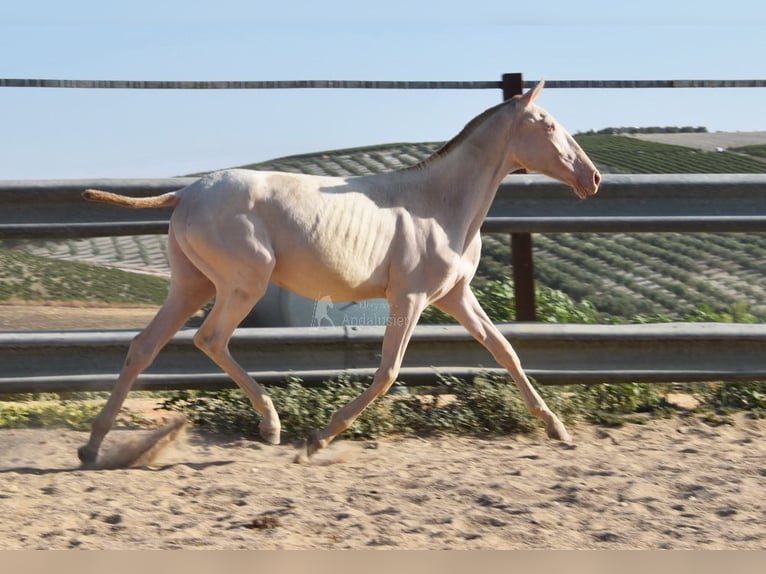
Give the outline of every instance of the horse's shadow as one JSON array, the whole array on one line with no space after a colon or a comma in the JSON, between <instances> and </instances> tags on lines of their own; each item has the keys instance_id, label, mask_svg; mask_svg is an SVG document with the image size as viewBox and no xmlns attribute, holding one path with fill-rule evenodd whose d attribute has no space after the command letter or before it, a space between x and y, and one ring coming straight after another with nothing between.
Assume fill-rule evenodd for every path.
<instances>
[{"instance_id":1,"label":"horse's shadow","mask_svg":"<svg viewBox=\"0 0 766 574\"><path fill-rule=\"evenodd\" d=\"M31 475L52 475L65 473L119 470L126 470L152 472L166 471L178 467L185 467L197 471L202 471L208 468L223 466L235 463L235 460L220 460L222 461L198 462L177 462L159 465L152 465L121 467L113 466L102 466L97 463L95 465L55 468L42 468L30 466L25 466L4 468L0 468L0 475L8 474Z\"/></svg>"},{"instance_id":2,"label":"horse's shadow","mask_svg":"<svg viewBox=\"0 0 766 574\"><path fill-rule=\"evenodd\" d=\"M88 471L127 470L162 471L181 466L196 470L203 470L210 467L232 464L235 460L226 460L203 462L193 462L177 461L170 463L158 462L157 458L164 449L176 441L185 432L186 422L183 417L176 417L164 425L146 432L129 433L113 440L110 448L100 454L95 462L70 467L63 465L57 468L41 468L28 465L13 467L0 468L0 475L13 473L25 475L40 475Z\"/></svg>"}]
</instances>

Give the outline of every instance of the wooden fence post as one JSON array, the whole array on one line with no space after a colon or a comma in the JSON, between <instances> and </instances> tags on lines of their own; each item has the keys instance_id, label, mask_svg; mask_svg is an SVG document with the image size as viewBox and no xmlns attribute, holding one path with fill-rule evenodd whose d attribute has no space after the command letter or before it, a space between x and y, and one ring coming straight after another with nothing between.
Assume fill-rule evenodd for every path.
<instances>
[{"instance_id":1,"label":"wooden fence post","mask_svg":"<svg viewBox=\"0 0 766 574\"><path fill-rule=\"evenodd\" d=\"M511 233L511 251L513 275L516 321L536 321L533 254L532 235L528 233ZM507 73L502 76L503 101L523 93L523 79L521 73ZM515 173L525 173L524 169Z\"/></svg>"}]
</instances>

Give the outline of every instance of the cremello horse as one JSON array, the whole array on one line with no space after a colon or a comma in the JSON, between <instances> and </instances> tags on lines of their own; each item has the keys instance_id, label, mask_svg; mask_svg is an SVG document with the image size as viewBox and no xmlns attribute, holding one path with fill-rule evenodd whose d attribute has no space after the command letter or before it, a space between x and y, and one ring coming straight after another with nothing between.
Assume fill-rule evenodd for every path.
<instances>
[{"instance_id":1,"label":"cremello horse","mask_svg":"<svg viewBox=\"0 0 766 574\"><path fill-rule=\"evenodd\" d=\"M371 385L362 394L334 413L325 429L312 432L306 444L309 457L350 426L364 408L389 389L396 378L409 340L421 313L430 303L453 316L509 371L531 413L542 420L549 437L569 441L569 433L531 385L513 348L490 321L469 287L480 257L480 228L502 179L510 172L523 168L545 174L568 184L581 199L597 193L601 175L567 131L534 102L543 87L542 81L533 90L486 110L432 156L414 167L394 172L362 177L336 178L272 172L230 170L213 173L180 190L155 197L138 199L95 190L86 190L85 199L132 207L174 207L168 236L171 279L167 300L147 327L131 343L122 371L105 406L94 420L89 442L78 450L83 464L92 464L133 382L189 317L214 295L214 306L194 337L194 344L220 366L247 395L262 418L258 429L266 443L280 443L280 419L268 395L231 356L227 345L237 325L263 295L269 282L314 299L351 300L386 297L391 313L383 336L381 362Z\"/></svg>"}]
</instances>

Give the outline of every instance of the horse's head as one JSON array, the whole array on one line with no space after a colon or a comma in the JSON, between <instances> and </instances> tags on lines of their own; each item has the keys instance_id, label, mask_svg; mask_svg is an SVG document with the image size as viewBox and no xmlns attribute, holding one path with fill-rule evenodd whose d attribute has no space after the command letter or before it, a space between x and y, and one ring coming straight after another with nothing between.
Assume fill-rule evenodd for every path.
<instances>
[{"instance_id":1,"label":"horse's head","mask_svg":"<svg viewBox=\"0 0 766 574\"><path fill-rule=\"evenodd\" d=\"M577 196L583 199L596 193L601 180L601 175L590 159L565 128L558 123L548 112L534 103L544 84L541 80L532 90L516 99L515 106L513 160L529 171L539 172L563 182L572 187Z\"/></svg>"}]
</instances>

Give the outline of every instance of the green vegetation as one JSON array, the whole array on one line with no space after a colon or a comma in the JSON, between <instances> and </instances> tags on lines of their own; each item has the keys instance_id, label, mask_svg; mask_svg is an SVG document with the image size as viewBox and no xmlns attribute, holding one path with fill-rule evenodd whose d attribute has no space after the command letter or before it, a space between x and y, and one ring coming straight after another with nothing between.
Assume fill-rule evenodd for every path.
<instances>
[{"instance_id":1,"label":"green vegetation","mask_svg":"<svg viewBox=\"0 0 766 574\"><path fill-rule=\"evenodd\" d=\"M103 393L28 393L24 394L4 395L0 401L0 429L35 428L67 428L80 431L88 431L92 420L99 411L108 394ZM117 424L121 426L140 427L147 426L151 423L139 414L123 409L118 416Z\"/></svg>"},{"instance_id":2,"label":"green vegetation","mask_svg":"<svg viewBox=\"0 0 766 574\"><path fill-rule=\"evenodd\" d=\"M601 135L646 134L681 133L708 133L707 128L700 126L696 127L690 126L679 127L675 126L669 126L661 127L657 126L649 127L643 127L627 126L625 127L610 127L601 129L596 131L592 130L583 133L587 135L597 134Z\"/></svg>"},{"instance_id":3,"label":"green vegetation","mask_svg":"<svg viewBox=\"0 0 766 574\"><path fill-rule=\"evenodd\" d=\"M424 143L398 143L334 150L317 153L295 155L243 166L244 169L268 170L335 176L366 175L399 169L416 164L419 160L432 154L443 144L439 142L428 142Z\"/></svg>"},{"instance_id":4,"label":"green vegetation","mask_svg":"<svg viewBox=\"0 0 766 574\"><path fill-rule=\"evenodd\" d=\"M434 388L410 389L409 393L393 392L376 400L340 438L369 439L397 433L407 433L422 436L446 433L488 437L541 430L541 424L527 412L513 383L508 378L484 373L469 383L442 376ZM693 414L712 424L727 423L735 411L747 411L752 418L766 417L766 383L718 383L695 384L694 395L700 405L691 411L672 405L666 398L670 385L643 385L634 383L541 387L541 394L551 408L570 426L585 422L608 426L620 426L627 423L643 424L654 418ZM273 387L269 390L282 419L284 440L298 440L305 438L310 430L325 427L332 413L366 388L366 383L344 378L309 389L293 378L285 387ZM184 391L175 393L165 401L164 408L183 412L196 426L234 434L255 437L260 419L243 393L235 388L219 391Z\"/></svg>"},{"instance_id":5,"label":"green vegetation","mask_svg":"<svg viewBox=\"0 0 766 574\"><path fill-rule=\"evenodd\" d=\"M437 392L421 388L417 394L392 393L376 400L341 437L352 439L366 439L404 432L419 435L450 433L487 437L536 431L541 426L527 411L512 382L504 377L484 374L467 383L448 377L439 378ZM672 409L663 399L661 387L634 385L603 385L589 387L579 386L565 389L543 388L542 394L551 407L570 425L582 421L619 425L627 421L637 422L636 413L662 412L664 417ZM329 381L317 388L309 389L293 378L286 387L272 387L270 392L282 420L284 439L289 440L303 439L311 429L324 427L334 411L362 392L366 384L348 379ZM181 411L195 424L220 431L256 436L259 419L245 395L240 390L177 392L165 402L165 408Z\"/></svg>"},{"instance_id":6,"label":"green vegetation","mask_svg":"<svg viewBox=\"0 0 766 574\"><path fill-rule=\"evenodd\" d=\"M766 162L759 159L731 151L717 152L708 152L686 147L656 143L619 135L581 134L574 137L603 173L766 173Z\"/></svg>"},{"instance_id":7,"label":"green vegetation","mask_svg":"<svg viewBox=\"0 0 766 574\"><path fill-rule=\"evenodd\" d=\"M561 291L542 286L538 286L536 290L536 303L539 320L544 322L567 323L599 323L599 315L596 309L590 301L582 300L578 301ZM483 280L473 290L482 306L492 320L496 322L506 322L515 320L513 284L511 280L506 278L495 280ZM440 324L455 323L454 319L434 307L429 307L424 312L419 321L426 324Z\"/></svg>"},{"instance_id":8,"label":"green vegetation","mask_svg":"<svg viewBox=\"0 0 766 574\"><path fill-rule=\"evenodd\" d=\"M756 157L766 159L766 144L761 144L759 145L754 145L738 147L734 148L730 148L730 151L734 152L747 154Z\"/></svg>"},{"instance_id":9,"label":"green vegetation","mask_svg":"<svg viewBox=\"0 0 766 574\"><path fill-rule=\"evenodd\" d=\"M574 300L590 302L597 312L599 322L613 322L685 320L698 314L698 309L704 307L721 316L730 315L746 321L765 320L766 306L759 284L766 271L766 261L762 256L766 243L766 235L757 233L656 233L622 234L563 233L534 235L535 280L539 288L561 291ZM603 173L766 173L766 162L756 157L766 146L751 146L723 152L706 152L690 148L657 143L619 135L587 133L575 137ZM506 235L487 235L476 284L485 278L496 280L508 273L511 249Z\"/></svg>"},{"instance_id":10,"label":"green vegetation","mask_svg":"<svg viewBox=\"0 0 766 574\"><path fill-rule=\"evenodd\" d=\"M369 439L399 433L426 435L449 433L486 437L533 432L541 429L540 423L528 414L513 383L505 377L483 373L468 383L449 377L440 377L435 387L395 391L376 400L341 437L349 439ZM627 423L642 424L654 418L678 415L696 414L710 424L730 423L732 412L745 411L753 418L766 418L766 383L735 383L715 382L686 387L701 404L691 411L671 405L665 398L672 385L623 383L539 388L541 394L551 408L570 426L585 422L609 426L620 426ZM273 386L269 390L282 420L284 440L301 440L313 429L324 427L335 410L360 393L369 382L342 377L315 387L306 387L297 378L290 379L285 386ZM162 394L165 398L162 408L181 412L196 426L229 434L256 437L260 419L243 393L236 388L214 391L181 391ZM49 393L43 401L37 396L14 396L0 402L0 429L64 427L85 432L102 403L91 399L63 399ZM124 409L117 421L118 426L137 428L151 426L151 422L138 414Z\"/></svg>"},{"instance_id":11,"label":"green vegetation","mask_svg":"<svg viewBox=\"0 0 766 574\"><path fill-rule=\"evenodd\" d=\"M728 415L736 411L746 410L755 418L766 418L766 381L757 383L744 383L712 384L703 386L701 393L703 400L715 414Z\"/></svg>"},{"instance_id":12,"label":"green vegetation","mask_svg":"<svg viewBox=\"0 0 766 574\"><path fill-rule=\"evenodd\" d=\"M88 429L91 420L97 414L99 407L95 404L78 401L46 402L35 401L31 402L22 402L0 401L0 428L8 429L21 428L40 428L63 427L83 431Z\"/></svg>"},{"instance_id":13,"label":"green vegetation","mask_svg":"<svg viewBox=\"0 0 766 574\"><path fill-rule=\"evenodd\" d=\"M0 248L0 301L16 300L29 301L64 301L93 302L115 304L161 304L166 297L168 283L165 279L152 276L126 272L119 270L77 262L63 261L27 254L16 250Z\"/></svg>"},{"instance_id":14,"label":"green vegetation","mask_svg":"<svg viewBox=\"0 0 766 574\"><path fill-rule=\"evenodd\" d=\"M760 255L766 247L766 235L754 233L730 234L711 234L648 233L644 234L555 234L534 236L536 284L564 292L574 300L589 300L598 312L600 322L645 320L646 316L656 316L665 320L685 320L703 306L718 314L728 314L746 323L766 318L766 306L760 286L760 279L766 272L766 260ZM488 238L486 257L506 251L505 242Z\"/></svg>"},{"instance_id":15,"label":"green vegetation","mask_svg":"<svg viewBox=\"0 0 766 574\"><path fill-rule=\"evenodd\" d=\"M343 436L347 438L372 438L400 432L422 435L446 432L479 436L532 432L541 426L527 412L513 384L507 377L484 374L467 383L450 377L440 377L433 388L410 389L410 393L394 392L375 401ZM540 391L549 406L570 425L582 421L605 425L645 422L652 417L665 417L679 411L664 399L672 385L622 383L557 387L542 387ZM335 410L362 392L369 382L342 377L312 388L304 386L298 379L289 379L285 386L272 386L269 391L280 414L286 439L301 439L312 429L323 427ZM256 436L260 420L246 396L236 388L212 391L187 391L164 393L164 408L182 412L193 424L227 433ZM98 408L94 399L103 396L88 394L9 396L0 402L0 428L64 426L84 431ZM696 409L709 423L725 423L734 410L746 410L753 416L766 416L766 383L754 384L709 383L690 387L702 405ZM563 293L544 289L539 294L542 320L561 322L594 322L597 314L589 303L574 301ZM479 295L495 320L512 318L507 302L509 284L506 280L487 283ZM706 307L697 311L698 320L731 320L729 316L717 315ZM119 424L142 425L142 419L125 410Z\"/></svg>"},{"instance_id":16,"label":"green vegetation","mask_svg":"<svg viewBox=\"0 0 766 574\"><path fill-rule=\"evenodd\" d=\"M373 403L343 436L347 438L372 438L396 432L407 432L421 435L445 432L483 436L533 432L540 424L528 414L512 381L504 376L482 374L469 383L450 377L440 377L434 388L412 389L413 394L391 393ZM582 421L613 426L628 422L642 423L653 417L666 417L678 411L664 398L673 385L619 383L618 384L574 385L567 387L544 387L539 390L549 406L570 425ZM308 388L292 378L285 387L271 387L270 392L282 419L283 431L287 439L302 439L311 429L323 427L335 410L363 391L367 384L346 377L324 383L317 388ZM165 403L165 408L181 411L196 424L223 431L257 436L258 417L244 394L238 390L182 392L172 394ZM696 410L709 419L718 421L735 410L745 410L758 417L766 416L766 383L742 385L722 383L698 384L693 390L701 404ZM554 322L594 322L596 313L588 303L574 301L560 291L544 290L539 292L541 319ZM490 282L478 294L493 320L510 319L507 302L508 281ZM731 320L730 316L718 315L703 307L689 320ZM427 320L441 320L443 316L428 310Z\"/></svg>"}]
</instances>

